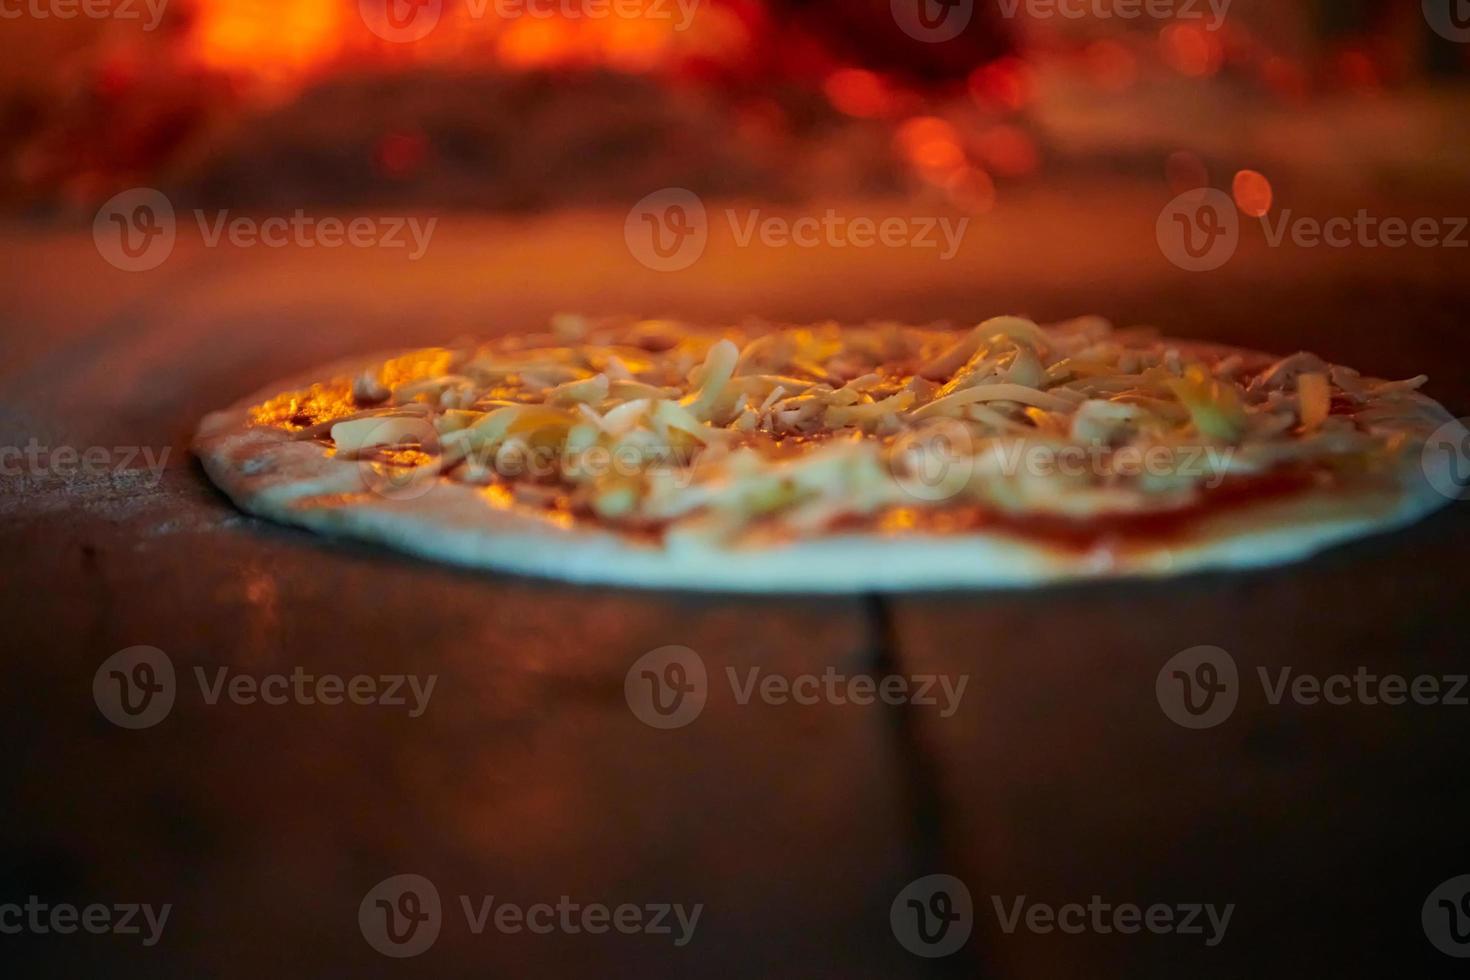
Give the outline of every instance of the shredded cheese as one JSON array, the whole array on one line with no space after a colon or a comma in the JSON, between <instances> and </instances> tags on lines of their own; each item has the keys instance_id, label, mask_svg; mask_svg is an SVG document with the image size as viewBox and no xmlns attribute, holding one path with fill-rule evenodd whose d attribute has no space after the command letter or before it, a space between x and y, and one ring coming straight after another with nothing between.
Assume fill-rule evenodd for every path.
<instances>
[{"instance_id":1,"label":"shredded cheese","mask_svg":"<svg viewBox=\"0 0 1470 980\"><path fill-rule=\"evenodd\" d=\"M1297 379L1298 397L1300 405L1300 415L1302 428L1309 432L1317 430L1326 420L1330 413L1330 384L1326 375L1318 372L1300 374Z\"/></svg>"},{"instance_id":2,"label":"shredded cheese","mask_svg":"<svg viewBox=\"0 0 1470 980\"><path fill-rule=\"evenodd\" d=\"M1369 432L1376 421L1415 419L1420 378L1382 383L1301 352L1264 367L1239 355L1196 356L1137 331L1118 332L1096 317L1045 328L1018 317L991 318L961 335L937 328L819 326L706 333L666 321L612 322L563 315L545 335L501 341L468 351L436 349L405 355L357 377L278 397L252 411L256 424L279 426L298 439L329 440L343 457L393 462L393 447L415 445L433 473L483 487L485 499L554 502L558 521L579 510L606 522L662 523L672 541L729 537L757 524L803 534L847 516L900 512L909 528L924 509L968 505L1079 517L1177 508L1227 476L1262 472L1283 464L1317 464L1401 448ZM947 495L922 493L913 482L945 467L959 467L965 478L945 483ZM944 435L933 458L913 458L916 441L936 424ZM1147 453L1167 463L1162 471L1130 469L1125 461ZM1086 462L1040 473L1029 455L1039 452L1043 460ZM1204 457L1214 462L1191 468L1182 461Z\"/></svg>"}]
</instances>

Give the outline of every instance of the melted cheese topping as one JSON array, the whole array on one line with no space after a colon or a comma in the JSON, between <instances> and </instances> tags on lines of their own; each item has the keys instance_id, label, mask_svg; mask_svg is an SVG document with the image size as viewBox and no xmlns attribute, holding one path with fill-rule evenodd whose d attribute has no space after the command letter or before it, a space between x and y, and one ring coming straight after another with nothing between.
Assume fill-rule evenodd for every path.
<instances>
[{"instance_id":1,"label":"melted cheese topping","mask_svg":"<svg viewBox=\"0 0 1470 980\"><path fill-rule=\"evenodd\" d=\"M701 330L665 321L591 323L567 315L554 319L551 332L456 350L437 348L396 357L361 376L279 396L252 410L252 421L330 443L336 453L378 466L428 468L436 478L478 485L494 506L532 506L562 522L580 513L629 529L663 529L667 541L732 537L753 528L808 535L859 518L877 530L897 533L930 525L945 512L1088 520L1182 511L1223 482L1293 468L1323 474L1374 469L1434 426L1413 391L1426 379L1379 383L1305 353L1251 364L1245 355L1193 354L1141 331L1117 331L1100 318L1085 318L1044 328L1015 316L985 321L966 333L893 324Z\"/></svg>"}]
</instances>

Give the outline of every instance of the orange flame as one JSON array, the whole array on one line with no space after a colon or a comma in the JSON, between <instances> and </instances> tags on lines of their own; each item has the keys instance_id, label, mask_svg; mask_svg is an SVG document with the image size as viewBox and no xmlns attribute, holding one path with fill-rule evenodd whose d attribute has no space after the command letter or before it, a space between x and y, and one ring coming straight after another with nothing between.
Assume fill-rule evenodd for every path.
<instances>
[{"instance_id":1,"label":"orange flame","mask_svg":"<svg viewBox=\"0 0 1470 980\"><path fill-rule=\"evenodd\" d=\"M616 13L567 15L558 6L541 3L536 14L518 13L537 1L506 7L517 13L502 13L494 2L461 3L449 0L417 16L435 17L424 37L407 43L395 43L372 33L359 11L359 0L195 0L192 57L207 67L267 82L290 82L342 62L394 64L473 60L515 71L569 65L597 65L624 72L645 72L676 65L681 58L715 58L733 62L743 57L751 41L738 17L726 8L700 3L687 20L676 5L646 0L637 16Z\"/></svg>"}]
</instances>

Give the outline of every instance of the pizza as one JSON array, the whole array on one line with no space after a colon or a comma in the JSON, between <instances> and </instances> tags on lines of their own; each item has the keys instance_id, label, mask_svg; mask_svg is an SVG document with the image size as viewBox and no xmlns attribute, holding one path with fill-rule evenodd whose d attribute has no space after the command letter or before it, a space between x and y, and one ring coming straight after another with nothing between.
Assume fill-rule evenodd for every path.
<instances>
[{"instance_id":1,"label":"pizza","mask_svg":"<svg viewBox=\"0 0 1470 980\"><path fill-rule=\"evenodd\" d=\"M1419 390L1426 378L1383 381L1303 352L1281 357L1211 344L1173 340L1090 316L1048 326L1006 315L964 330L894 324L785 326L753 322L716 330L664 320L590 319L566 314L537 333L352 360L276 386L203 420L193 444L209 476L245 511L330 535L370 540L435 560L578 582L753 592L886 590L1024 585L1077 578L1171 575L1204 568L1262 566L1301 558L1338 541L1411 522L1452 499L1440 490L1455 459L1430 451L1431 439L1465 430Z\"/></svg>"}]
</instances>

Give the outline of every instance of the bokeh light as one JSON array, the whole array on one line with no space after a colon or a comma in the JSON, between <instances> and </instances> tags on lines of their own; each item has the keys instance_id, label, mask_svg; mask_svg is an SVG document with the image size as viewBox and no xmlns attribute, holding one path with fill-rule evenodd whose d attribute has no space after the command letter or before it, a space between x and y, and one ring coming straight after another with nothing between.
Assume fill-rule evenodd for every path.
<instances>
[{"instance_id":1,"label":"bokeh light","mask_svg":"<svg viewBox=\"0 0 1470 980\"><path fill-rule=\"evenodd\" d=\"M1232 189L1235 202L1242 212L1252 217L1261 217L1269 213L1273 202L1274 193L1271 183L1263 174L1253 170L1241 170L1234 176Z\"/></svg>"}]
</instances>

